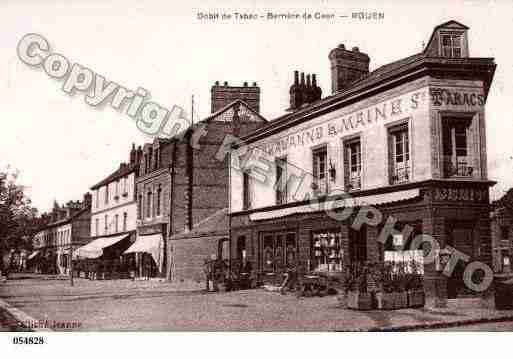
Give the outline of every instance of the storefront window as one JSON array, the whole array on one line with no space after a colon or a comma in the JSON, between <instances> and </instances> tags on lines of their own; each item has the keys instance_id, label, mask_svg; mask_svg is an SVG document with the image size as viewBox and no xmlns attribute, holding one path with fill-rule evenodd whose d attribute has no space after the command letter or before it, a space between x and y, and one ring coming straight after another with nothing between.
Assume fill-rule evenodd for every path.
<instances>
[{"instance_id":1,"label":"storefront window","mask_svg":"<svg viewBox=\"0 0 513 359\"><path fill-rule=\"evenodd\" d=\"M295 267L296 265L296 233L292 232L277 232L279 233L268 234L264 234L262 238L263 245L262 260L263 261L262 266L263 271L268 273L273 272L284 272Z\"/></svg>"},{"instance_id":2,"label":"storefront window","mask_svg":"<svg viewBox=\"0 0 513 359\"><path fill-rule=\"evenodd\" d=\"M313 250L312 267L314 271L342 271L343 258L344 254L342 246L342 238L340 230L332 230L328 231L316 232L312 234L312 242Z\"/></svg>"},{"instance_id":3,"label":"storefront window","mask_svg":"<svg viewBox=\"0 0 513 359\"><path fill-rule=\"evenodd\" d=\"M410 234L410 240L407 244L403 234L394 234L386 243L384 255L384 262L390 264L394 272L402 270L408 273L416 273L423 274L423 254L422 250L410 250L411 239L415 236Z\"/></svg>"}]
</instances>

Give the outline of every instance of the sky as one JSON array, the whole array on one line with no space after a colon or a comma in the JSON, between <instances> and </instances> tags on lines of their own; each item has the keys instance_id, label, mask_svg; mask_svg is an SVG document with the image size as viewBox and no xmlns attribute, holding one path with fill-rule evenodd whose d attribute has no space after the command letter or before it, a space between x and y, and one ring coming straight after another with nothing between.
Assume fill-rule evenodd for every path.
<instances>
[{"instance_id":1,"label":"sky","mask_svg":"<svg viewBox=\"0 0 513 359\"><path fill-rule=\"evenodd\" d=\"M210 89L216 80L234 85L256 81L261 89L261 112L268 120L281 115L288 106L288 90L295 70L316 74L324 96L331 94L328 52L342 42L349 48L357 46L371 57L370 70L421 51L436 25L452 19L469 26L470 56L475 57L494 57L498 66L486 106L488 166L490 179L498 181L491 192L494 199L513 185L513 52L507 36L513 31L513 2L509 1L299 1L241 1L187 1L183 6L166 1L102 1L26 0L12 1L0 0L0 106L3 126L0 130L0 168L10 165L21 170L20 181L25 187L34 204L41 212L50 209L55 199L61 203L82 198L89 188L114 171L122 161L128 161L131 144L141 145L152 139L139 131L133 120L124 113L107 106L96 108L84 103L84 93L78 92L71 96L62 91L63 82L49 76L40 68L32 68L21 61L16 54L17 43L28 33L38 33L48 40L52 51L63 55L72 63L78 63L129 89L143 88L149 91L152 100L169 109L176 105L190 110L191 94L195 99L195 112L200 119L210 113ZM199 13L249 13L320 12L337 14L336 20L199 20ZM384 20L352 20L350 14L359 11L384 13Z\"/></svg>"}]
</instances>

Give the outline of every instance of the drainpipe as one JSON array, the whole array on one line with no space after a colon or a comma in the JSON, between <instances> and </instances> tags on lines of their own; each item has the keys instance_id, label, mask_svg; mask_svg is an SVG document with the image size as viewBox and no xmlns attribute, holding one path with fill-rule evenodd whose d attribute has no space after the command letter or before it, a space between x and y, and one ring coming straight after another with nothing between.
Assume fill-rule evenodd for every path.
<instances>
[{"instance_id":1,"label":"drainpipe","mask_svg":"<svg viewBox=\"0 0 513 359\"><path fill-rule=\"evenodd\" d=\"M175 174L176 153L177 147L177 142L175 139L172 143L173 145L172 158L172 162L170 165L170 198L169 221L167 231L166 239L164 242L164 250L165 256L168 260L166 262L166 279L172 282L171 261L171 253L168 254L167 247L167 243L172 235L173 219L174 198Z\"/></svg>"}]
</instances>

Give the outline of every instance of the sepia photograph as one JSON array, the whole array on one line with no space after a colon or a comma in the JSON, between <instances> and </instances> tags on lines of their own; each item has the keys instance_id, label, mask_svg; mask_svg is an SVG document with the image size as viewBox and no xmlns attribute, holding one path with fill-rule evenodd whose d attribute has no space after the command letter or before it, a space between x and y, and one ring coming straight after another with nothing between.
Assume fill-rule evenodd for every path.
<instances>
[{"instance_id":1,"label":"sepia photograph","mask_svg":"<svg viewBox=\"0 0 513 359\"><path fill-rule=\"evenodd\" d=\"M66 340L69 348L108 339L111 334L135 347L140 340L181 341L192 347L213 332L226 333L205 345L228 348L240 338L245 349L253 341L242 333L264 333L272 339L289 343L326 338L350 345L348 338L387 341L380 332L429 332L432 339L445 332L513 332L513 88L513 53L508 36L513 30L512 1L331 1L327 0L249 1L169 1L4 0L0 2L0 107L3 119L0 140L0 333L5 350Z\"/></svg>"}]
</instances>

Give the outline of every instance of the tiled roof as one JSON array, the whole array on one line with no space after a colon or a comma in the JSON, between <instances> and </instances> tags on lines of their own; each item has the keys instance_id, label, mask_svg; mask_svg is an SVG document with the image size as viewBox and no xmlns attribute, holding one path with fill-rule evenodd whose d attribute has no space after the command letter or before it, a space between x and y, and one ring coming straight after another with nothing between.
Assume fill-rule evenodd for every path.
<instances>
[{"instance_id":1,"label":"tiled roof","mask_svg":"<svg viewBox=\"0 0 513 359\"><path fill-rule=\"evenodd\" d=\"M100 187L112 182L129 174L133 172L137 169L138 164L136 163L131 165L129 164L123 167L118 168L118 170L117 170L101 181L90 188L92 190L94 190Z\"/></svg>"}]
</instances>

